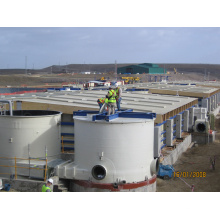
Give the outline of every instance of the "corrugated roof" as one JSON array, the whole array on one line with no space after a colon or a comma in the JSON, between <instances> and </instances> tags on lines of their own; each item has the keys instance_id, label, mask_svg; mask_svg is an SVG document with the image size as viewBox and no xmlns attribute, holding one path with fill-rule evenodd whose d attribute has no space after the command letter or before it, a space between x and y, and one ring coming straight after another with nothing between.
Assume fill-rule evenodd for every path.
<instances>
[{"instance_id":1,"label":"corrugated roof","mask_svg":"<svg viewBox=\"0 0 220 220\"><path fill-rule=\"evenodd\" d=\"M54 91L55 92L38 93L30 95L31 94L26 94L13 96L3 97L3 99L12 99L15 101L21 101L31 103L36 103L48 105L68 106L71 107L85 108L93 110L98 110L99 108L97 103L97 99L103 97L107 94L107 91L99 90L86 90L82 91L64 91L60 92ZM153 112L159 115L163 115L187 105L188 104L198 100L196 98L192 98L180 96L165 95L155 94L150 94L145 91L137 91L131 92L123 91L121 105L121 109L132 109L138 112ZM62 112L65 113L65 111Z\"/></svg>"}]
</instances>

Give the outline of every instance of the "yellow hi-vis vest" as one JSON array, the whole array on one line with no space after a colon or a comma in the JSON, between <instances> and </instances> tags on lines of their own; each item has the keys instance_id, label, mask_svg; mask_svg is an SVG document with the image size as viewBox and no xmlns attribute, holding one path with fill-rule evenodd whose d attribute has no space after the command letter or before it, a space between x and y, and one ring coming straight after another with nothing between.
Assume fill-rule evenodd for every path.
<instances>
[{"instance_id":1,"label":"yellow hi-vis vest","mask_svg":"<svg viewBox=\"0 0 220 220\"><path fill-rule=\"evenodd\" d=\"M115 91L116 93L116 98L120 97L119 96L119 88L121 87L117 87Z\"/></svg>"},{"instance_id":2,"label":"yellow hi-vis vest","mask_svg":"<svg viewBox=\"0 0 220 220\"><path fill-rule=\"evenodd\" d=\"M107 98L100 98L99 100L98 98L98 103L100 103L104 104L105 103L105 99Z\"/></svg>"},{"instance_id":3,"label":"yellow hi-vis vest","mask_svg":"<svg viewBox=\"0 0 220 220\"><path fill-rule=\"evenodd\" d=\"M51 192L51 191L50 187L48 187L44 184L42 187L42 192L46 192L49 188L50 192Z\"/></svg>"},{"instance_id":4,"label":"yellow hi-vis vest","mask_svg":"<svg viewBox=\"0 0 220 220\"><path fill-rule=\"evenodd\" d=\"M116 92L113 90L111 90L107 93L109 94L108 97L109 97L108 100L109 103L116 103L116 98L115 100Z\"/></svg>"}]
</instances>

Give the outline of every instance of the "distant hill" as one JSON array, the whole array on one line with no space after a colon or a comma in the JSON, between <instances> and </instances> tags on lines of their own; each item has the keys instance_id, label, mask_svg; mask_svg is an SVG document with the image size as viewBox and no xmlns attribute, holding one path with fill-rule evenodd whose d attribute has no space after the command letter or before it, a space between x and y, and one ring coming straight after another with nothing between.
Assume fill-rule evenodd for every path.
<instances>
[{"instance_id":1,"label":"distant hill","mask_svg":"<svg viewBox=\"0 0 220 220\"><path fill-rule=\"evenodd\" d=\"M28 70L22 69L0 69L0 74L23 74L27 72L33 74L38 73L74 73L87 72L106 73L115 72L115 64L69 64L67 65L55 65L40 69L26 69ZM169 71L174 71L174 68L176 68L178 72L185 72L206 73L210 72L211 74L220 75L220 65L214 64L175 64L162 63L158 63L158 65L162 68L166 68L168 72ZM123 64L117 64L117 67L121 67L129 65L134 65L139 63L125 63Z\"/></svg>"}]
</instances>

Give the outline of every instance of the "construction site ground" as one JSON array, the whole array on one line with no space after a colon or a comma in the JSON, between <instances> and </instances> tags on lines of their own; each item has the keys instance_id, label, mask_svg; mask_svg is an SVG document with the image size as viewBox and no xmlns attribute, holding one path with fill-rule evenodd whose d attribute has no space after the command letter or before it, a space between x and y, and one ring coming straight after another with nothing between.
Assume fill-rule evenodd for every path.
<instances>
[{"instance_id":1,"label":"construction site ground","mask_svg":"<svg viewBox=\"0 0 220 220\"><path fill-rule=\"evenodd\" d=\"M220 192L220 132L220 119L218 114L216 121L216 137L215 142L207 144L201 145L194 145L194 147L190 148L180 156L176 163L173 166L179 177L174 177L168 180L164 180L157 177L157 192L191 192L192 190L190 186L194 185L194 192ZM211 169L210 156L213 160L214 155L216 157L215 170ZM206 175L203 177L192 177L197 176L197 172L201 172ZM189 177L182 177L187 176Z\"/></svg>"},{"instance_id":2,"label":"construction site ground","mask_svg":"<svg viewBox=\"0 0 220 220\"><path fill-rule=\"evenodd\" d=\"M30 74L32 75L24 74L8 74L0 73L0 88L11 87L31 87L29 86L37 87L61 87L63 83L85 83L91 80L98 80L103 77L108 80L112 81L113 80L119 80L126 75L104 74L100 74L96 75L92 74L70 74L66 73L58 74ZM168 75L169 77L169 81L189 80L194 81L204 81L204 74L199 72L195 73L196 72L186 72L183 74L176 74L172 73ZM140 78L140 82L148 82L149 78L148 79L148 74L138 74L140 75L132 74L136 77ZM213 73L209 79L212 80L220 80L220 75L218 75Z\"/></svg>"}]
</instances>

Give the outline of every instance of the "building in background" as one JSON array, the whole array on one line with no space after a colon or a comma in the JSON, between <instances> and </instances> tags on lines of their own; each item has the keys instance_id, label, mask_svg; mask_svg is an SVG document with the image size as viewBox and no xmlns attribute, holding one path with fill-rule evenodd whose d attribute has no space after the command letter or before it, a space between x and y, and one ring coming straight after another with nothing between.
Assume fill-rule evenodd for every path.
<instances>
[{"instance_id":1,"label":"building in background","mask_svg":"<svg viewBox=\"0 0 220 220\"><path fill-rule=\"evenodd\" d=\"M117 74L138 74L136 73L143 74L143 73L150 74L165 74L167 73L166 69L160 67L156 64L147 63L144 63L136 65L131 65L117 68Z\"/></svg>"}]
</instances>

